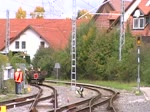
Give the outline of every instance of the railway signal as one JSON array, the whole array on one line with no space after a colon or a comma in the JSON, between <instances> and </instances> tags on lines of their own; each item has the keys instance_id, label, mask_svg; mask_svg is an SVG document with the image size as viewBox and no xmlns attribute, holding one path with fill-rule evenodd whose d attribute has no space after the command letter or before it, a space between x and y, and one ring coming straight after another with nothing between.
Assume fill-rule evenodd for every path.
<instances>
[{"instance_id":1,"label":"railway signal","mask_svg":"<svg viewBox=\"0 0 150 112\"><path fill-rule=\"evenodd\" d=\"M141 37L137 37L137 46L140 46L141 44Z\"/></svg>"}]
</instances>

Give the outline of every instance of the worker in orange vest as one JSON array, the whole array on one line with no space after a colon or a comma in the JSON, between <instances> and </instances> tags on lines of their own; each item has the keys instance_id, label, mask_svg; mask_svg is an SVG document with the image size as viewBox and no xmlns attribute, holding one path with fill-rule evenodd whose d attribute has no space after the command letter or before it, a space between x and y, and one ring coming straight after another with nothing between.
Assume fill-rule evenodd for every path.
<instances>
[{"instance_id":1,"label":"worker in orange vest","mask_svg":"<svg viewBox=\"0 0 150 112\"><path fill-rule=\"evenodd\" d=\"M18 68L14 75L15 84L15 88L16 94L22 94L22 83L21 83L23 80L23 71L22 73L21 69Z\"/></svg>"}]
</instances>

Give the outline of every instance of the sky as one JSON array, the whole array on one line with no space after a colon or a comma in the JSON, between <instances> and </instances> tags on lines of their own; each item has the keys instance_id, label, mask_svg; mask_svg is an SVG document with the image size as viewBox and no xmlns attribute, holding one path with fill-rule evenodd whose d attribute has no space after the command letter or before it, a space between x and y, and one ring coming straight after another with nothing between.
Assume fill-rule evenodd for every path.
<instances>
[{"instance_id":1,"label":"sky","mask_svg":"<svg viewBox=\"0 0 150 112\"><path fill-rule=\"evenodd\" d=\"M0 18L7 18L6 14L6 10L10 11L9 12L9 18L15 18L16 13L20 7L27 12L27 18L31 18L30 15L31 12L33 12L36 6L40 6L44 7L45 11L45 18L61 18L72 17L72 0L2 0L0 4ZM104 0L76 0L76 11L80 10L85 9L91 12L95 12L97 10Z\"/></svg>"}]
</instances>

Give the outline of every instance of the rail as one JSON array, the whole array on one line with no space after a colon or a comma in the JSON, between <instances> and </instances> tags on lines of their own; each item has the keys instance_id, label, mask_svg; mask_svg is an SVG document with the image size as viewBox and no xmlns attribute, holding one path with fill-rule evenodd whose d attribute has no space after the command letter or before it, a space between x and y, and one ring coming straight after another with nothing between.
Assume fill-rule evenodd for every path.
<instances>
[{"instance_id":1,"label":"rail","mask_svg":"<svg viewBox=\"0 0 150 112\"><path fill-rule=\"evenodd\" d=\"M43 90L39 87L41 86L33 85L35 86L40 89L39 90L39 91L34 101L30 107L29 110L29 112L35 112L36 110L36 106L41 95Z\"/></svg>"},{"instance_id":2,"label":"rail","mask_svg":"<svg viewBox=\"0 0 150 112\"><path fill-rule=\"evenodd\" d=\"M110 92L111 94L112 95L108 98L105 98L103 101L95 103L95 101L101 98L100 90L99 91L98 93L100 93L94 97L87 99L86 99L83 101L78 102L71 104L61 107L60 106L57 110L57 112L61 112L65 110L65 111L69 111L82 112L88 112L86 111L90 112L88 111L92 112L92 109L99 105L102 105L107 103L108 106L107 107L108 110L112 109L111 110L112 112L116 112L115 108L113 104L113 102L116 97L119 93L111 89L95 85L80 83L76 83L77 86L81 86L91 88L97 89L98 91L98 89L102 89ZM70 82L56 81L46 81L44 82L59 83L63 83L68 85L72 84ZM80 109L77 107L82 105L85 104L83 107L84 108L80 108ZM53 112L53 110L51 110L48 112ZM85 106L86 104L87 102L87 106Z\"/></svg>"}]
</instances>

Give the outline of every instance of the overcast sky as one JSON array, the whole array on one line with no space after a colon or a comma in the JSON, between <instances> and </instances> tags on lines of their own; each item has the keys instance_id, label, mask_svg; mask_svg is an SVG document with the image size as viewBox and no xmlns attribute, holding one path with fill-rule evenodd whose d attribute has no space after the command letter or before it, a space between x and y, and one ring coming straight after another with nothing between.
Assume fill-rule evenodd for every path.
<instances>
[{"instance_id":1,"label":"overcast sky","mask_svg":"<svg viewBox=\"0 0 150 112\"><path fill-rule=\"evenodd\" d=\"M46 18L56 18L71 17L72 15L72 0L2 0L0 4L0 18L6 18L6 10L9 10L9 17L11 18L15 18L16 13L20 6L21 8L27 12L27 18L30 18L30 12L33 12L36 6L40 6L44 7L45 11L46 11L45 14ZM76 8L77 10L86 9L93 12L97 10L97 8L101 5L104 0L76 0Z\"/></svg>"}]
</instances>

